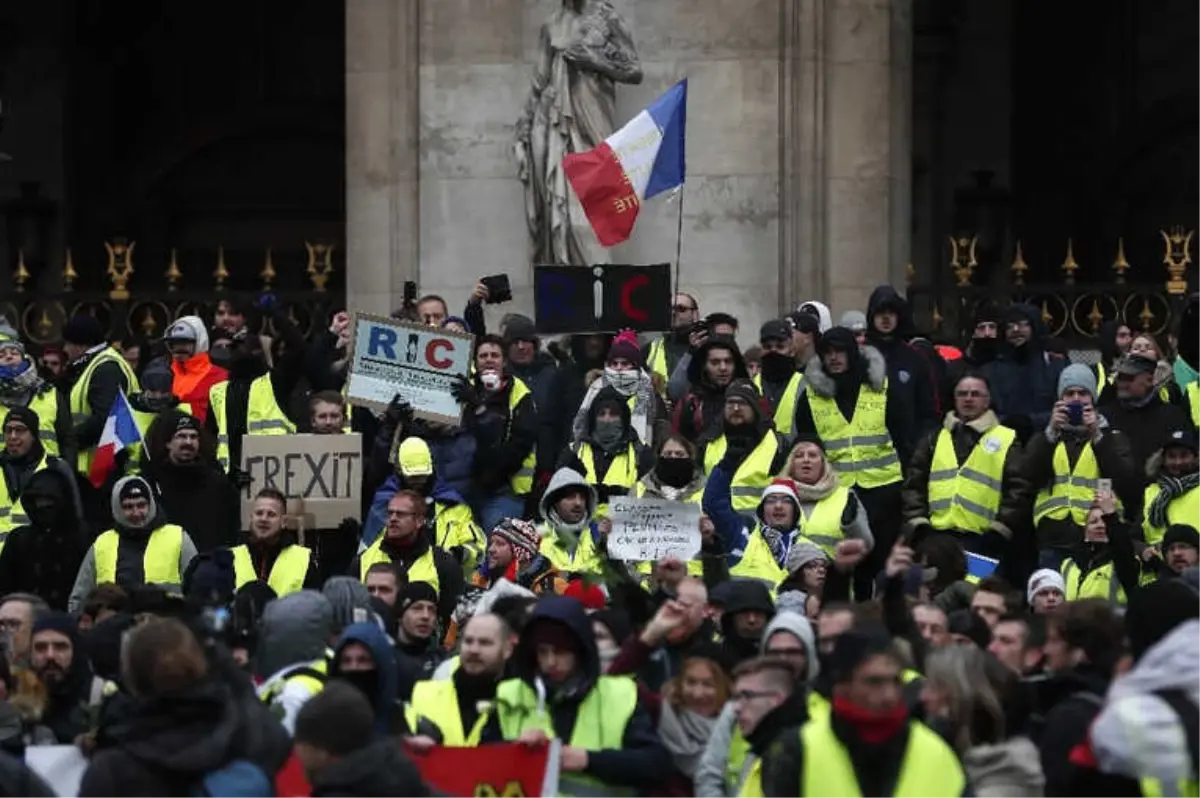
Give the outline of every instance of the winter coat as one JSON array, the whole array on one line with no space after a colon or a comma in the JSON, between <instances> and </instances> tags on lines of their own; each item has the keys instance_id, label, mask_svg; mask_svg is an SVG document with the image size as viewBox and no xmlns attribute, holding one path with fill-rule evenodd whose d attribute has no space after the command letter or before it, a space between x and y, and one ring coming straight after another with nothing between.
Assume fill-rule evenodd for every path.
<instances>
[{"instance_id":1,"label":"winter coat","mask_svg":"<svg viewBox=\"0 0 1200 798\"><path fill-rule=\"evenodd\" d=\"M732 349L734 365L732 380L748 379L749 375L741 352L733 338L714 336L707 340L690 355L687 365L687 378L691 387L686 396L676 404L673 421L673 431L694 442L712 439L720 436L723 426L725 389L709 384L705 369L709 351L718 346Z\"/></svg>"},{"instance_id":2,"label":"winter coat","mask_svg":"<svg viewBox=\"0 0 1200 798\"><path fill-rule=\"evenodd\" d=\"M367 648L376 666L376 695L366 697L371 701L376 717L375 729L378 737L385 738L394 732L398 721L403 725L403 708L399 701L399 677L395 652L384 631L374 622L353 623L345 629L335 646L330 673L331 679L340 675L339 664L342 652L348 645L358 644Z\"/></svg>"},{"instance_id":3,"label":"winter coat","mask_svg":"<svg viewBox=\"0 0 1200 798\"><path fill-rule=\"evenodd\" d=\"M198 553L206 553L222 546L232 546L240 544L241 514L240 496L237 489L215 463L198 459L189 464L177 465L167 460L152 463L143 473L157 487L160 501L167 521L185 527L195 543Z\"/></svg>"},{"instance_id":4,"label":"winter coat","mask_svg":"<svg viewBox=\"0 0 1200 798\"><path fill-rule=\"evenodd\" d=\"M374 742L366 747L353 752L321 770L311 783L311 797L318 798L322 796L354 797L413 796L418 798L435 794L423 781L419 771L409 757L401 751L396 739L383 739Z\"/></svg>"},{"instance_id":5,"label":"winter coat","mask_svg":"<svg viewBox=\"0 0 1200 798\"><path fill-rule=\"evenodd\" d=\"M252 666L253 673L260 684L258 691L260 696L276 690L277 684L287 670L325 659L328 639L334 627L332 606L327 598L319 592L305 589L271 601L264 609L258 628L258 639ZM272 702L283 710L282 722L291 734L297 712L311 695L303 686L294 682L285 684Z\"/></svg>"},{"instance_id":6,"label":"winter coat","mask_svg":"<svg viewBox=\"0 0 1200 798\"><path fill-rule=\"evenodd\" d=\"M867 318L867 340L886 359L889 384L899 382L897 393L911 409L913 422L916 426L914 437L937 425L941 417L938 389L939 381L946 364L932 347L918 347L909 342L917 335L910 307L905 299L891 285L881 285L874 289L868 301ZM876 330L873 318L883 306L899 308L898 327L889 335L885 336Z\"/></svg>"},{"instance_id":7,"label":"winter coat","mask_svg":"<svg viewBox=\"0 0 1200 798\"><path fill-rule=\"evenodd\" d=\"M1126 405L1114 397L1114 401L1099 407L1099 412L1103 414L1111 428L1124 434L1129 446L1134 465L1139 472L1145 469L1150 458L1162 449L1172 431L1193 428L1189 410L1178 405L1164 402L1156 389L1148 398L1146 404L1136 407Z\"/></svg>"},{"instance_id":8,"label":"winter coat","mask_svg":"<svg viewBox=\"0 0 1200 798\"><path fill-rule=\"evenodd\" d=\"M1021 304L1010 308L1011 313L1020 313L1032 326L1032 336L1028 343L1018 351L1002 340L995 359L983 367L983 374L990 386L993 407L1003 423L1016 429L1023 440L1031 432L1043 429L1049 421L1054 404L1059 399L1058 378L1066 364L1064 360L1052 358L1045 350L1044 343L1049 334L1039 310L1031 305Z\"/></svg>"},{"instance_id":9,"label":"winter coat","mask_svg":"<svg viewBox=\"0 0 1200 798\"><path fill-rule=\"evenodd\" d=\"M538 445L542 421L540 408L536 403L533 392L524 396L510 412L509 404L513 383L510 382L502 392L484 397L485 402L483 412L466 411L463 427L477 440L472 473L472 484L479 495L491 495L506 488L511 478L521 467L526 458Z\"/></svg>"},{"instance_id":10,"label":"winter coat","mask_svg":"<svg viewBox=\"0 0 1200 798\"><path fill-rule=\"evenodd\" d=\"M36 512L29 525L18 527L10 532L0 555L0 583L6 593L23 592L39 595L55 610L66 610L79 568L87 552L91 536L82 519L82 509L73 478L56 469L46 469L32 475L22 494L23 506L30 507L39 495L53 502L50 519L44 519ZM49 520L45 527L35 522Z\"/></svg>"},{"instance_id":11,"label":"winter coat","mask_svg":"<svg viewBox=\"0 0 1200 798\"><path fill-rule=\"evenodd\" d=\"M533 406L536 410L534 425L535 449L537 456L537 471L551 472L559 451L559 432L567 419L573 416L575 408L564 406L557 365L554 357L545 352L539 352L531 364L524 366L509 363L507 369L509 373L523 380L532 393Z\"/></svg>"}]
</instances>

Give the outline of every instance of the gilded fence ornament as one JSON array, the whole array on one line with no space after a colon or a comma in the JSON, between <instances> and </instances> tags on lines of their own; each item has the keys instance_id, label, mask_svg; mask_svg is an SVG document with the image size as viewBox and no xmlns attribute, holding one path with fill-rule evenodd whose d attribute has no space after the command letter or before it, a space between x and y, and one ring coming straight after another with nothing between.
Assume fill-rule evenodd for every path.
<instances>
[{"instance_id":1,"label":"gilded fence ornament","mask_svg":"<svg viewBox=\"0 0 1200 798\"><path fill-rule=\"evenodd\" d=\"M951 259L950 264L954 270L958 286L963 287L970 285L974 270L978 265L976 251L978 240L976 235L969 236L950 237L951 253Z\"/></svg>"},{"instance_id":2,"label":"gilded fence ornament","mask_svg":"<svg viewBox=\"0 0 1200 798\"><path fill-rule=\"evenodd\" d=\"M327 283L333 271L332 256L335 246L328 244L318 243L314 244L306 241L305 245L308 252L308 262L306 271L314 287L317 292L325 292Z\"/></svg>"},{"instance_id":3,"label":"gilded fence ornament","mask_svg":"<svg viewBox=\"0 0 1200 798\"><path fill-rule=\"evenodd\" d=\"M1013 261L1009 268L1013 275L1015 285L1024 285L1025 281L1025 276L1030 268L1023 255L1022 241L1018 239L1016 243L1016 247Z\"/></svg>"},{"instance_id":4,"label":"gilded fence ornament","mask_svg":"<svg viewBox=\"0 0 1200 798\"><path fill-rule=\"evenodd\" d=\"M154 317L151 307L147 306L144 311L140 324L144 337L151 338L158 327L158 323Z\"/></svg>"},{"instance_id":5,"label":"gilded fence ornament","mask_svg":"<svg viewBox=\"0 0 1200 798\"><path fill-rule=\"evenodd\" d=\"M1190 243L1195 230L1185 230L1181 225L1168 229L1159 229L1164 241L1164 255L1163 262L1170 276L1166 284L1167 293L1173 295L1183 295L1187 293L1188 286L1186 274L1187 269L1191 262L1190 251Z\"/></svg>"},{"instance_id":6,"label":"gilded fence ornament","mask_svg":"<svg viewBox=\"0 0 1200 798\"><path fill-rule=\"evenodd\" d=\"M65 251L65 257L62 275L64 291L69 292L73 290L75 281L79 278L73 262L73 254L71 248L67 247Z\"/></svg>"},{"instance_id":7,"label":"gilded fence ornament","mask_svg":"<svg viewBox=\"0 0 1200 798\"><path fill-rule=\"evenodd\" d=\"M124 238L119 238L110 243L106 241L105 245L108 255L108 263L106 272L110 279L112 285L112 289L109 294L111 299L118 300L127 300L130 296L128 285L134 271L133 254L136 245L136 241L128 242Z\"/></svg>"},{"instance_id":8,"label":"gilded fence ornament","mask_svg":"<svg viewBox=\"0 0 1200 798\"><path fill-rule=\"evenodd\" d=\"M1146 297L1143 301L1143 305L1138 317L1142 325L1142 330L1146 331L1150 331L1154 320L1156 316L1151 309L1149 299Z\"/></svg>"},{"instance_id":9,"label":"gilded fence ornament","mask_svg":"<svg viewBox=\"0 0 1200 798\"><path fill-rule=\"evenodd\" d=\"M1116 282L1120 284L1125 284L1125 272L1131 267L1125 255L1123 237L1118 237L1118 248L1116 257L1111 267L1116 276Z\"/></svg>"},{"instance_id":10,"label":"gilded fence ornament","mask_svg":"<svg viewBox=\"0 0 1200 798\"><path fill-rule=\"evenodd\" d=\"M168 291L176 291L179 283L183 276L177 261L177 250L172 247L168 267L165 273Z\"/></svg>"},{"instance_id":11,"label":"gilded fence ornament","mask_svg":"<svg viewBox=\"0 0 1200 798\"><path fill-rule=\"evenodd\" d=\"M13 278L16 292L22 294L25 290L25 286L31 276L26 264L23 250L19 249L18 254L17 263Z\"/></svg>"},{"instance_id":12,"label":"gilded fence ornament","mask_svg":"<svg viewBox=\"0 0 1200 798\"><path fill-rule=\"evenodd\" d=\"M263 268L260 272L260 277L262 281L262 291L271 291L273 282L277 274L273 262L272 252L271 248L266 248L265 257Z\"/></svg>"},{"instance_id":13,"label":"gilded fence ornament","mask_svg":"<svg viewBox=\"0 0 1200 798\"><path fill-rule=\"evenodd\" d=\"M1091 308L1087 316L1091 328L1091 332L1094 334L1098 332L1100 326L1104 319L1104 315L1100 308L1099 299L1093 299Z\"/></svg>"},{"instance_id":14,"label":"gilded fence ornament","mask_svg":"<svg viewBox=\"0 0 1200 798\"><path fill-rule=\"evenodd\" d=\"M1073 254L1073 242L1071 238L1068 238L1066 255L1061 267L1065 274L1065 280L1068 285L1074 284L1075 280L1075 272L1079 270L1079 265Z\"/></svg>"},{"instance_id":15,"label":"gilded fence ornament","mask_svg":"<svg viewBox=\"0 0 1200 798\"><path fill-rule=\"evenodd\" d=\"M216 288L219 290L224 290L225 284L229 277L229 272L225 262L223 246L218 246L217 255L217 263L213 273L213 276L216 282Z\"/></svg>"}]
</instances>

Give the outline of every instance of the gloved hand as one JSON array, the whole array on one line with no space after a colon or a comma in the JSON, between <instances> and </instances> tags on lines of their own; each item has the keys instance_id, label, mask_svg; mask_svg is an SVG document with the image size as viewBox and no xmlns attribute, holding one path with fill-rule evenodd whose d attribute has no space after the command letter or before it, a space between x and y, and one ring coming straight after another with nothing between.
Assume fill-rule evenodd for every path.
<instances>
[{"instance_id":1,"label":"gloved hand","mask_svg":"<svg viewBox=\"0 0 1200 798\"><path fill-rule=\"evenodd\" d=\"M278 306L278 296L272 292L263 292L255 299L254 306L257 309L264 312L269 312Z\"/></svg>"},{"instance_id":2,"label":"gloved hand","mask_svg":"<svg viewBox=\"0 0 1200 798\"><path fill-rule=\"evenodd\" d=\"M397 392L393 397L385 413L385 418L388 423L393 426L407 425L412 421L414 412L410 403Z\"/></svg>"},{"instance_id":3,"label":"gloved hand","mask_svg":"<svg viewBox=\"0 0 1200 798\"><path fill-rule=\"evenodd\" d=\"M483 403L478 391L468 378L462 375L458 375L455 379L450 390L452 396L461 404L466 407L474 408Z\"/></svg>"},{"instance_id":4,"label":"gloved hand","mask_svg":"<svg viewBox=\"0 0 1200 798\"><path fill-rule=\"evenodd\" d=\"M229 475L231 480L239 490L246 490L251 486L252 482L251 474L235 466L231 466Z\"/></svg>"}]
</instances>

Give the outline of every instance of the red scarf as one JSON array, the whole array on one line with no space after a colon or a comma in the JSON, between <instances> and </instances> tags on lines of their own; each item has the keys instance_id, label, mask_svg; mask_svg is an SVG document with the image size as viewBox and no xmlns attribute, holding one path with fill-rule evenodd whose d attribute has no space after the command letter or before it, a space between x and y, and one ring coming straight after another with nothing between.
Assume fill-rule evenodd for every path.
<instances>
[{"instance_id":1,"label":"red scarf","mask_svg":"<svg viewBox=\"0 0 1200 798\"><path fill-rule=\"evenodd\" d=\"M906 725L908 718L907 708L902 701L891 711L884 713L872 713L852 703L847 699L835 696L832 703L832 707L835 714L852 725L862 741L871 744L882 743L895 735Z\"/></svg>"}]
</instances>

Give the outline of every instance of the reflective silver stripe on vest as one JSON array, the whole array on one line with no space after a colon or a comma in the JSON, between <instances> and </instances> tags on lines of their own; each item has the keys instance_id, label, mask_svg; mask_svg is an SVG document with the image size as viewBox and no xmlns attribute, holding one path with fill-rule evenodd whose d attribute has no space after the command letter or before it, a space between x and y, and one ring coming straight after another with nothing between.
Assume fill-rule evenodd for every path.
<instances>
[{"instance_id":1,"label":"reflective silver stripe on vest","mask_svg":"<svg viewBox=\"0 0 1200 798\"><path fill-rule=\"evenodd\" d=\"M535 469L526 467L522 467L513 475L518 478L524 477L531 478L535 475Z\"/></svg>"},{"instance_id":2,"label":"reflective silver stripe on vest","mask_svg":"<svg viewBox=\"0 0 1200 798\"><path fill-rule=\"evenodd\" d=\"M827 535L808 535L803 535L810 541L820 546L828 546L836 548L836 546L847 538Z\"/></svg>"},{"instance_id":3,"label":"reflective silver stripe on vest","mask_svg":"<svg viewBox=\"0 0 1200 798\"><path fill-rule=\"evenodd\" d=\"M963 508L973 514L980 516L989 521L993 519L995 515L994 511L963 497L957 495L950 499L940 499L929 503L929 509L931 513L949 510L955 505Z\"/></svg>"},{"instance_id":4,"label":"reflective silver stripe on vest","mask_svg":"<svg viewBox=\"0 0 1200 798\"><path fill-rule=\"evenodd\" d=\"M76 424L80 424L88 420L90 416L85 413L76 413L72 415L72 421Z\"/></svg>"},{"instance_id":5,"label":"reflective silver stripe on vest","mask_svg":"<svg viewBox=\"0 0 1200 798\"><path fill-rule=\"evenodd\" d=\"M868 435L855 437L834 439L825 442L826 451L844 449L858 446L885 445L891 445L892 441L889 434L883 433L884 434Z\"/></svg>"},{"instance_id":6,"label":"reflective silver stripe on vest","mask_svg":"<svg viewBox=\"0 0 1200 798\"><path fill-rule=\"evenodd\" d=\"M885 468L900 464L899 463L897 452L893 451L887 455L882 457L865 460L836 462L838 471L843 472L852 472Z\"/></svg>"},{"instance_id":7,"label":"reflective silver stripe on vest","mask_svg":"<svg viewBox=\"0 0 1200 798\"><path fill-rule=\"evenodd\" d=\"M730 496L747 497L761 497L764 489L753 486L734 486L730 488Z\"/></svg>"},{"instance_id":8,"label":"reflective silver stripe on vest","mask_svg":"<svg viewBox=\"0 0 1200 798\"><path fill-rule=\"evenodd\" d=\"M51 430L39 430L39 438L44 442L46 441L57 442L57 437L55 432Z\"/></svg>"},{"instance_id":9,"label":"reflective silver stripe on vest","mask_svg":"<svg viewBox=\"0 0 1200 798\"><path fill-rule=\"evenodd\" d=\"M267 430L278 429L288 431L287 424L281 420L273 419L268 420L252 421L247 424L247 432L251 434Z\"/></svg>"},{"instance_id":10,"label":"reflective silver stripe on vest","mask_svg":"<svg viewBox=\"0 0 1200 798\"><path fill-rule=\"evenodd\" d=\"M998 492L1002 491L1002 483L988 475L971 468L964 467L960 470L950 469L945 469L929 473L929 482L948 480L953 480L959 477L992 489Z\"/></svg>"}]
</instances>

